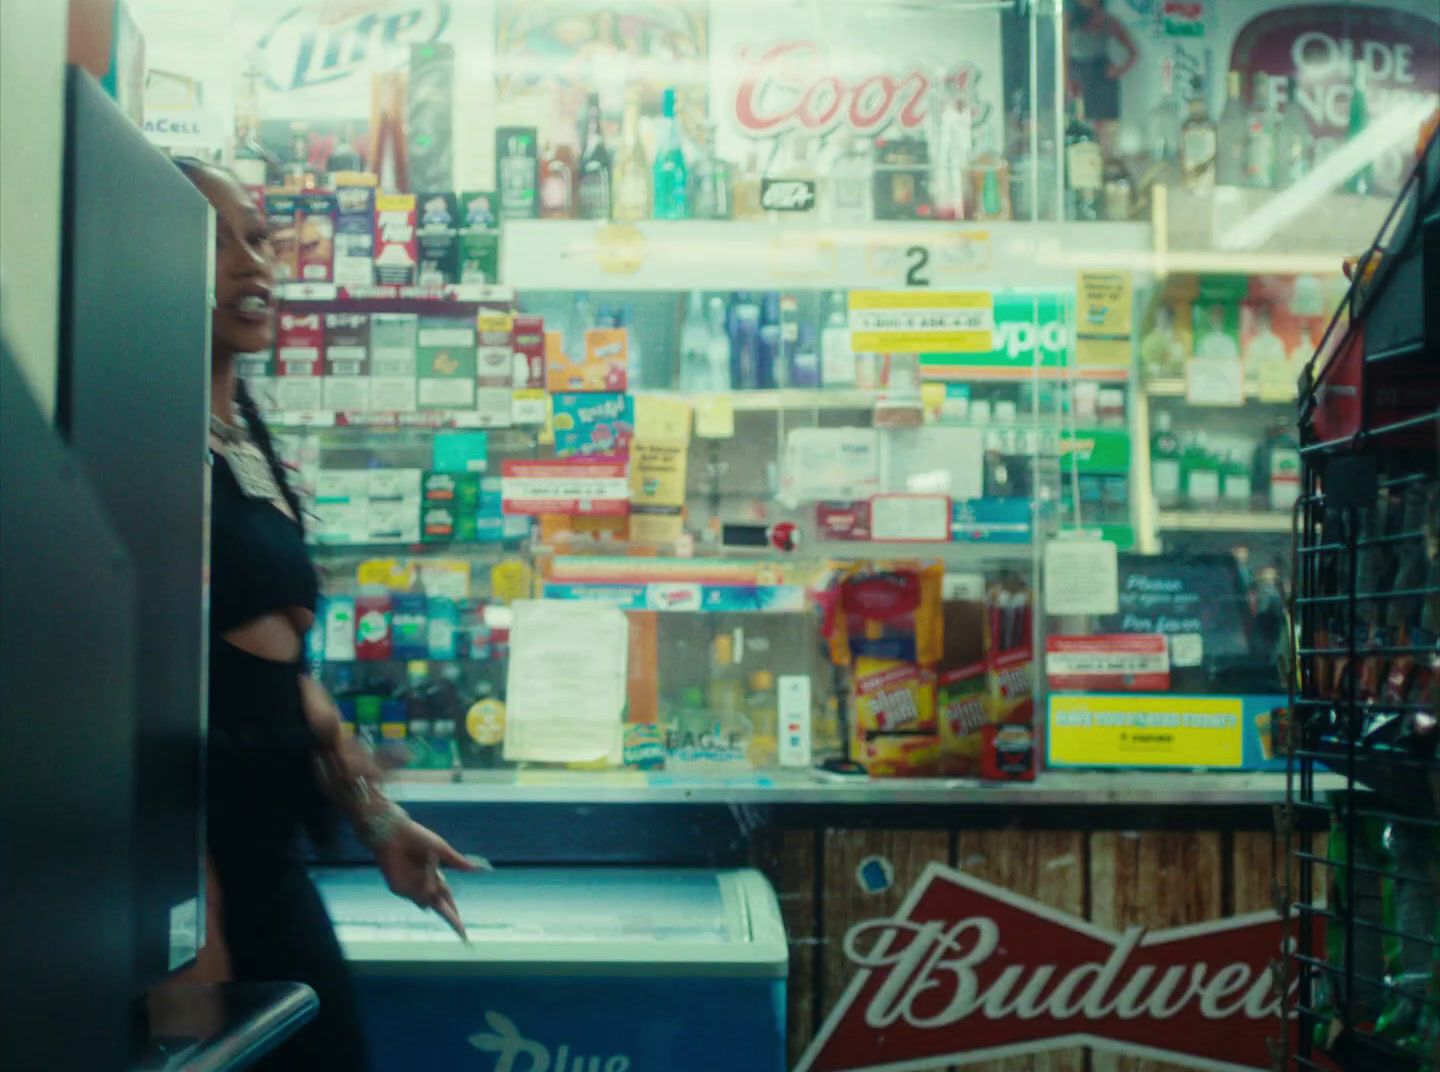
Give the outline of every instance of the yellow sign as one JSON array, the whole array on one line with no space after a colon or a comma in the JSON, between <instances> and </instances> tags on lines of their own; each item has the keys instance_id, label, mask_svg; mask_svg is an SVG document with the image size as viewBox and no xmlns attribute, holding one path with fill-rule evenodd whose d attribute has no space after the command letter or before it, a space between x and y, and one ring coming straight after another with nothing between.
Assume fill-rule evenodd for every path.
<instances>
[{"instance_id":1,"label":"yellow sign","mask_svg":"<svg viewBox=\"0 0 1440 1072\"><path fill-rule=\"evenodd\" d=\"M380 586L392 591L407 592L415 581L415 572L413 564L393 558L363 560L357 568L357 583L362 586Z\"/></svg>"},{"instance_id":2,"label":"yellow sign","mask_svg":"<svg viewBox=\"0 0 1440 1072\"><path fill-rule=\"evenodd\" d=\"M695 399L695 434L697 438L716 439L733 438L735 429L733 403L729 395L715 395Z\"/></svg>"},{"instance_id":3,"label":"yellow sign","mask_svg":"<svg viewBox=\"0 0 1440 1072\"><path fill-rule=\"evenodd\" d=\"M687 402L650 395L640 395L635 398L635 421L634 440L648 444L661 443L685 445L690 440L691 408Z\"/></svg>"},{"instance_id":4,"label":"yellow sign","mask_svg":"<svg viewBox=\"0 0 1440 1072\"><path fill-rule=\"evenodd\" d=\"M993 295L987 291L855 291L850 294L851 345L854 352L903 353L928 354L990 352L993 345Z\"/></svg>"},{"instance_id":5,"label":"yellow sign","mask_svg":"<svg viewBox=\"0 0 1440 1072\"><path fill-rule=\"evenodd\" d=\"M1240 768L1243 763L1243 702L1240 698L1097 695L1057 695L1050 698L1049 759L1058 765Z\"/></svg>"},{"instance_id":6,"label":"yellow sign","mask_svg":"<svg viewBox=\"0 0 1440 1072\"><path fill-rule=\"evenodd\" d=\"M1130 272L1081 271L1077 283L1077 312L1075 362L1077 369L1115 368L1128 369L1131 361L1131 341L1133 290Z\"/></svg>"},{"instance_id":7,"label":"yellow sign","mask_svg":"<svg viewBox=\"0 0 1440 1072\"><path fill-rule=\"evenodd\" d=\"M507 604L515 600L529 598L533 588L533 575L529 566L519 559L506 559L492 567L490 573L491 596L494 600Z\"/></svg>"}]
</instances>

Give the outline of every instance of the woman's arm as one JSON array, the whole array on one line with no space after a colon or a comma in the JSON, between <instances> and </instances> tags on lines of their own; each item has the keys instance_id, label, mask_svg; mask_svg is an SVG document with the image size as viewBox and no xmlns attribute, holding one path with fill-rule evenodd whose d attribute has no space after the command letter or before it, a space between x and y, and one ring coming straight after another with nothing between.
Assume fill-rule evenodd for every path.
<instances>
[{"instance_id":1,"label":"woman's arm","mask_svg":"<svg viewBox=\"0 0 1440 1072\"><path fill-rule=\"evenodd\" d=\"M365 745L344 733L338 708L323 685L307 675L300 678L303 712L315 738L325 786L336 807L350 820L361 840L370 848L391 891L425 908L434 908L463 939L466 935L451 891L439 869L442 865L469 872L479 866L455 850L443 838L411 819L405 811L385 796L382 786L385 772Z\"/></svg>"},{"instance_id":2,"label":"woman's arm","mask_svg":"<svg viewBox=\"0 0 1440 1072\"><path fill-rule=\"evenodd\" d=\"M1117 65L1111 64L1107 71L1110 78L1117 80L1121 78L1133 68L1139 57L1139 49L1127 28L1116 17L1107 15L1106 24L1109 35L1117 41L1127 54L1123 64Z\"/></svg>"}]
</instances>

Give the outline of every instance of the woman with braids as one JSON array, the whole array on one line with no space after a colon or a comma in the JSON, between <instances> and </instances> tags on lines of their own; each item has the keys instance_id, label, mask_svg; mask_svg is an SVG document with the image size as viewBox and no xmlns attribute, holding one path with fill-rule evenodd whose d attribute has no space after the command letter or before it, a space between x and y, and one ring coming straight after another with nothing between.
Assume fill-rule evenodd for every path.
<instances>
[{"instance_id":1,"label":"woman with braids","mask_svg":"<svg viewBox=\"0 0 1440 1072\"><path fill-rule=\"evenodd\" d=\"M295 854L301 828L320 838L334 814L346 816L371 850L392 891L438 913L463 936L463 927L440 865L470 870L473 866L440 837L416 823L379 791L381 772L361 746L342 734L338 710L324 688L304 672L303 637L314 621L318 581L304 543L302 512L254 403L236 373L235 354L268 350L273 342L273 278L266 222L232 174L198 161L178 160L180 168L216 209L217 241L211 363L211 594L208 739L209 939L194 976L206 980L300 981L313 987L321 1000L318 1016L269 1060L266 1069L361 1070L367 1066L351 982L324 906Z\"/></svg>"}]
</instances>

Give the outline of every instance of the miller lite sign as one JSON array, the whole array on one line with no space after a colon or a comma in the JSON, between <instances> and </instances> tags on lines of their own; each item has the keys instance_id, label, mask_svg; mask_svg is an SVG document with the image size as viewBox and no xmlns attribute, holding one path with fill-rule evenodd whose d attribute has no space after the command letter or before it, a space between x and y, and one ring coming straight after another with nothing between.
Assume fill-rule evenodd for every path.
<instances>
[{"instance_id":1,"label":"miller lite sign","mask_svg":"<svg viewBox=\"0 0 1440 1072\"><path fill-rule=\"evenodd\" d=\"M844 955L859 970L802 1060L796 1072L914 1072L1080 1045L1163 1060L1216 1072L1246 1072L1273 1067L1268 1040L1280 1035L1280 1005L1270 966L1288 944L1280 916L1271 911L1154 932L1137 925L1113 932L939 864L931 864L894 917L857 923L844 938Z\"/></svg>"}]
</instances>

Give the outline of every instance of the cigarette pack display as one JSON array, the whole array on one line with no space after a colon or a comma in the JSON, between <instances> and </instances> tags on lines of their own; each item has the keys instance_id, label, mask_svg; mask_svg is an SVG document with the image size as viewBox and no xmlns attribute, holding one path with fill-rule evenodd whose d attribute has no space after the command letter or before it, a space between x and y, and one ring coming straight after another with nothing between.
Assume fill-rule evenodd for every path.
<instances>
[{"instance_id":1,"label":"cigarette pack display","mask_svg":"<svg viewBox=\"0 0 1440 1072\"><path fill-rule=\"evenodd\" d=\"M299 278L298 254L299 250L298 232L299 200L296 195L273 189L266 194L266 218L273 255L273 262L277 281L285 281Z\"/></svg>"},{"instance_id":2,"label":"cigarette pack display","mask_svg":"<svg viewBox=\"0 0 1440 1072\"><path fill-rule=\"evenodd\" d=\"M373 185L337 185L335 197L337 206L333 281L338 285L350 287L364 287L374 284L375 202L376 191Z\"/></svg>"},{"instance_id":3,"label":"cigarette pack display","mask_svg":"<svg viewBox=\"0 0 1440 1072\"><path fill-rule=\"evenodd\" d=\"M410 285L415 283L418 258L416 218L416 200L414 194L382 194L376 197L375 254L375 282L382 284Z\"/></svg>"},{"instance_id":4,"label":"cigarette pack display","mask_svg":"<svg viewBox=\"0 0 1440 1072\"><path fill-rule=\"evenodd\" d=\"M366 471L367 479L367 496L373 506L376 502L418 502L421 496L423 474L421 470L414 468L379 468Z\"/></svg>"},{"instance_id":5,"label":"cigarette pack display","mask_svg":"<svg viewBox=\"0 0 1440 1072\"><path fill-rule=\"evenodd\" d=\"M299 280L306 282L332 282L334 277L334 259L337 218L337 200L334 194L312 194L301 195L298 200L298 226L299 236L297 262Z\"/></svg>"},{"instance_id":6,"label":"cigarette pack display","mask_svg":"<svg viewBox=\"0 0 1440 1072\"><path fill-rule=\"evenodd\" d=\"M518 389L545 387L545 335L543 318L536 316L516 316L513 323L511 341L514 381L512 385Z\"/></svg>"},{"instance_id":7,"label":"cigarette pack display","mask_svg":"<svg viewBox=\"0 0 1440 1072\"><path fill-rule=\"evenodd\" d=\"M475 324L477 332L476 378L479 386L493 388L509 388L513 386L513 356L512 343L515 312L514 302L498 299L483 303L477 312Z\"/></svg>"},{"instance_id":8,"label":"cigarette pack display","mask_svg":"<svg viewBox=\"0 0 1440 1072\"><path fill-rule=\"evenodd\" d=\"M419 220L418 225L421 232L457 230L461 225L457 197L452 192L430 192L417 195Z\"/></svg>"},{"instance_id":9,"label":"cigarette pack display","mask_svg":"<svg viewBox=\"0 0 1440 1072\"><path fill-rule=\"evenodd\" d=\"M501 127L496 130L496 153L497 185L499 192L499 214L502 219L522 219L535 218L538 210L537 199L539 168L537 133L535 127Z\"/></svg>"},{"instance_id":10,"label":"cigarette pack display","mask_svg":"<svg viewBox=\"0 0 1440 1072\"><path fill-rule=\"evenodd\" d=\"M476 517L473 507L463 507L453 502L425 502L422 508L421 540L427 542L474 541L476 537Z\"/></svg>"},{"instance_id":11,"label":"cigarette pack display","mask_svg":"<svg viewBox=\"0 0 1440 1072\"><path fill-rule=\"evenodd\" d=\"M378 411L410 412L417 408L417 355L418 315L411 313L375 313L371 319L371 409Z\"/></svg>"},{"instance_id":12,"label":"cigarette pack display","mask_svg":"<svg viewBox=\"0 0 1440 1072\"><path fill-rule=\"evenodd\" d=\"M289 411L313 411L321 408L322 402L324 328L322 314L315 312L301 315L286 309L278 318L276 338L276 399L279 409Z\"/></svg>"},{"instance_id":13,"label":"cigarette pack display","mask_svg":"<svg viewBox=\"0 0 1440 1072\"><path fill-rule=\"evenodd\" d=\"M461 472L431 472L423 475L423 498L426 503L451 503L472 512L478 507L480 492L480 479L478 474Z\"/></svg>"},{"instance_id":14,"label":"cigarette pack display","mask_svg":"<svg viewBox=\"0 0 1440 1072\"><path fill-rule=\"evenodd\" d=\"M365 538L367 542L392 543L412 543L420 540L419 502L417 498L401 501L372 501L367 508L367 526Z\"/></svg>"},{"instance_id":15,"label":"cigarette pack display","mask_svg":"<svg viewBox=\"0 0 1440 1072\"><path fill-rule=\"evenodd\" d=\"M418 404L420 408L446 409L469 408L474 406L476 364L475 327L469 320L456 318L422 318L419 323L417 337Z\"/></svg>"},{"instance_id":16,"label":"cigarette pack display","mask_svg":"<svg viewBox=\"0 0 1440 1072\"><path fill-rule=\"evenodd\" d=\"M370 317L366 313L347 313L325 314L325 350L323 399L325 408L340 411L364 411L370 408L369 352L370 336Z\"/></svg>"},{"instance_id":17,"label":"cigarette pack display","mask_svg":"<svg viewBox=\"0 0 1440 1072\"><path fill-rule=\"evenodd\" d=\"M366 586L355 600L356 616L356 657L360 660L384 660L392 657L392 595L387 589Z\"/></svg>"}]
</instances>

